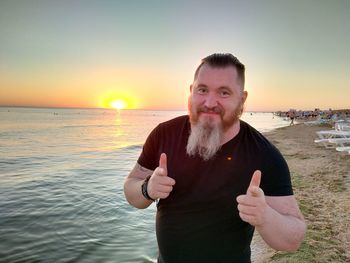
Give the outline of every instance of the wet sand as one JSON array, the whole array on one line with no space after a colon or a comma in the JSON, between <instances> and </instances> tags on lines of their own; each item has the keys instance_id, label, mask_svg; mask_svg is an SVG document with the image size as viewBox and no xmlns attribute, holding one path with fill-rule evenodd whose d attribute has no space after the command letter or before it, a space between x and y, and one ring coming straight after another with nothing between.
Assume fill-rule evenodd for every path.
<instances>
[{"instance_id":1,"label":"wet sand","mask_svg":"<svg viewBox=\"0 0 350 263\"><path fill-rule=\"evenodd\" d=\"M323 126L309 126L302 124L298 124L292 126L281 128L265 134L272 143L277 146L288 162L293 182L294 192L305 218L308 226L307 235L300 249L294 253L277 252L267 247L258 235L254 237L254 241L256 248L252 255L252 262L350 262L350 154L338 152L334 149L329 149L314 143L314 140L317 136L315 131L331 129L331 127Z\"/></svg>"}]
</instances>

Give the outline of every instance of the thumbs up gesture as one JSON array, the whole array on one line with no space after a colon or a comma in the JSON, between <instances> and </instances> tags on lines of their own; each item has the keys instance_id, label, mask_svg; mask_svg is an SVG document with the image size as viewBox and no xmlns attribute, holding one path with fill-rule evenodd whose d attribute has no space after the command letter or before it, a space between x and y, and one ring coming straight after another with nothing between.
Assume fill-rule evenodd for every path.
<instances>
[{"instance_id":1,"label":"thumbs up gesture","mask_svg":"<svg viewBox=\"0 0 350 263\"><path fill-rule=\"evenodd\" d=\"M241 195L237 197L239 215L242 220L254 226L261 226L264 222L264 217L267 207L265 196L263 191L260 187L261 175L261 171L256 170L253 175L249 186L245 195Z\"/></svg>"},{"instance_id":2,"label":"thumbs up gesture","mask_svg":"<svg viewBox=\"0 0 350 263\"><path fill-rule=\"evenodd\" d=\"M153 199L163 199L167 198L173 189L174 183L175 185L175 181L172 177L168 177L167 164L167 157L165 153L162 153L160 156L159 165L154 171L148 183L147 191L149 196Z\"/></svg>"}]
</instances>

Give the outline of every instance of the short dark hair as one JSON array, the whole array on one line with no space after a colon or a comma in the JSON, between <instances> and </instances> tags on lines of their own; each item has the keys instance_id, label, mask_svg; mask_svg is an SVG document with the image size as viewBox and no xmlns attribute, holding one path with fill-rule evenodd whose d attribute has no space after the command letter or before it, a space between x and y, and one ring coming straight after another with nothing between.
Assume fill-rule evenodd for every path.
<instances>
[{"instance_id":1,"label":"short dark hair","mask_svg":"<svg viewBox=\"0 0 350 263\"><path fill-rule=\"evenodd\" d=\"M244 89L245 77L245 66L238 59L238 58L229 53L215 53L206 57L201 60L201 64L198 67L195 72L194 79L196 79L198 75L200 68L205 64L206 64L212 67L223 68L230 66L232 66L237 69L238 79L242 85L242 89Z\"/></svg>"}]
</instances>

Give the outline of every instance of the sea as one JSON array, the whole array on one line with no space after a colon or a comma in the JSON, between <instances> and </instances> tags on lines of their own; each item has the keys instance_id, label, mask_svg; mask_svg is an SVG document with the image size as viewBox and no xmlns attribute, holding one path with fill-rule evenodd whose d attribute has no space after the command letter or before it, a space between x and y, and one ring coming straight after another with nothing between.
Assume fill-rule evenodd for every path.
<instances>
[{"instance_id":1,"label":"sea","mask_svg":"<svg viewBox=\"0 0 350 263\"><path fill-rule=\"evenodd\" d=\"M101 109L75 109L0 107L0 262L56 262L157 262L157 246L155 232L155 219L156 207L153 203L148 209L139 210L129 205L125 199L123 192L124 179L135 164L147 136L157 124L177 116L184 115L186 111L115 110ZM289 124L289 122L270 113L254 112L245 112L241 118L263 133ZM252 244L253 255L256 248Z\"/></svg>"}]
</instances>

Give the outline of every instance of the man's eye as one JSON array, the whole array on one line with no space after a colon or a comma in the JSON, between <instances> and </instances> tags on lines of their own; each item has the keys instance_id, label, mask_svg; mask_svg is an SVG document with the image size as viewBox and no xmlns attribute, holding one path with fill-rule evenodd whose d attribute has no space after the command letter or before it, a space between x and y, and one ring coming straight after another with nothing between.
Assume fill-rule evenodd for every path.
<instances>
[{"instance_id":1,"label":"man's eye","mask_svg":"<svg viewBox=\"0 0 350 263\"><path fill-rule=\"evenodd\" d=\"M227 91L221 91L221 96L225 97L230 96L230 93Z\"/></svg>"},{"instance_id":2,"label":"man's eye","mask_svg":"<svg viewBox=\"0 0 350 263\"><path fill-rule=\"evenodd\" d=\"M204 94L208 91L204 88L198 88L197 92L200 94Z\"/></svg>"}]
</instances>

